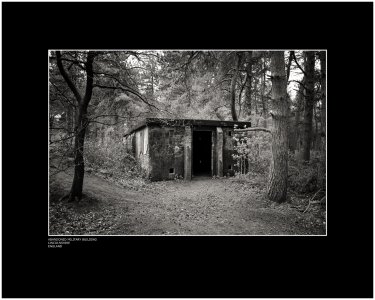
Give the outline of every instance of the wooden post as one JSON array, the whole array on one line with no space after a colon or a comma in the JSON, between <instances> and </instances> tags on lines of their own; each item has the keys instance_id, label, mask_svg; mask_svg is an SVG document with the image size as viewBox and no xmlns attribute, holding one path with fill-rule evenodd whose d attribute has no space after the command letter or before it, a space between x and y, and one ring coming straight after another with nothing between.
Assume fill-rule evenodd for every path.
<instances>
[{"instance_id":1,"label":"wooden post","mask_svg":"<svg viewBox=\"0 0 375 300\"><path fill-rule=\"evenodd\" d=\"M191 174L192 156L192 130L190 126L185 126L185 130L184 149L184 179L187 180L191 180L192 178Z\"/></svg>"},{"instance_id":2,"label":"wooden post","mask_svg":"<svg viewBox=\"0 0 375 300\"><path fill-rule=\"evenodd\" d=\"M217 127L217 167L217 176L222 177L223 175L223 131L221 127Z\"/></svg>"}]
</instances>

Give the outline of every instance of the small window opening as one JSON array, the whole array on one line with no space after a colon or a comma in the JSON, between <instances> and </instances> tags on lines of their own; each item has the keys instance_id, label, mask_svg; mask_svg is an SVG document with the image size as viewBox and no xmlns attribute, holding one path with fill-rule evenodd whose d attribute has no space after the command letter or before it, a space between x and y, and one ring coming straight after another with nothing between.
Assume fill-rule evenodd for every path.
<instances>
[{"instance_id":1,"label":"small window opening","mask_svg":"<svg viewBox=\"0 0 375 300\"><path fill-rule=\"evenodd\" d=\"M232 135L232 131L228 131L228 135L231 136Z\"/></svg>"},{"instance_id":2,"label":"small window opening","mask_svg":"<svg viewBox=\"0 0 375 300\"><path fill-rule=\"evenodd\" d=\"M232 169L231 165L229 165L228 168L230 171Z\"/></svg>"},{"instance_id":3,"label":"small window opening","mask_svg":"<svg viewBox=\"0 0 375 300\"><path fill-rule=\"evenodd\" d=\"M174 168L170 168L169 171L170 174L173 174L174 172Z\"/></svg>"}]
</instances>

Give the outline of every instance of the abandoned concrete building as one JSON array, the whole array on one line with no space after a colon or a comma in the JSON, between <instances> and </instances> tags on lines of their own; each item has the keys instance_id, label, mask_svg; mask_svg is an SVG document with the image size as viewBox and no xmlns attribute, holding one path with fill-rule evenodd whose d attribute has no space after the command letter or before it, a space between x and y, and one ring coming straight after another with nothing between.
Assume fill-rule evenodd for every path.
<instances>
[{"instance_id":1,"label":"abandoned concrete building","mask_svg":"<svg viewBox=\"0 0 375 300\"><path fill-rule=\"evenodd\" d=\"M173 179L177 177L190 180L195 176L216 176L233 175L235 170L233 156L233 132L235 123L240 128L251 127L251 122L242 122L188 119L174 119L146 118L145 120L129 131L124 136L124 142L128 151L132 153L150 179L155 181Z\"/></svg>"}]
</instances>

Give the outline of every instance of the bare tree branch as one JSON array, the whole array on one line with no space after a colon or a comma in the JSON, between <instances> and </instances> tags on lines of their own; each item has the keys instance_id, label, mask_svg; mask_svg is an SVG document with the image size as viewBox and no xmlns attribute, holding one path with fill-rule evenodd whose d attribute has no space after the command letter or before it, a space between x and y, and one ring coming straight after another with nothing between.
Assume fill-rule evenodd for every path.
<instances>
[{"instance_id":1,"label":"bare tree branch","mask_svg":"<svg viewBox=\"0 0 375 300\"><path fill-rule=\"evenodd\" d=\"M294 54L295 56L294 51L290 51L289 56L287 67L286 78L287 78L287 82L288 82L290 74L290 70L292 59L293 61L293 58Z\"/></svg>"},{"instance_id":2,"label":"bare tree branch","mask_svg":"<svg viewBox=\"0 0 375 300\"><path fill-rule=\"evenodd\" d=\"M50 143L50 145L55 143L70 139L75 137L77 135L76 133L72 135L58 140L52 141L50 141L49 145Z\"/></svg>"},{"instance_id":3,"label":"bare tree branch","mask_svg":"<svg viewBox=\"0 0 375 300\"><path fill-rule=\"evenodd\" d=\"M141 94L134 90L128 87L127 88L119 86L115 87L116 86L106 86L98 84L94 84L94 87L104 88L107 89L111 89L115 90L117 89L122 90L122 91L131 93L135 95L140 99L146 104L158 110L159 110L159 108L152 104L147 101Z\"/></svg>"},{"instance_id":4,"label":"bare tree branch","mask_svg":"<svg viewBox=\"0 0 375 300\"><path fill-rule=\"evenodd\" d=\"M71 101L57 86L56 84L51 81L50 82L55 88L59 93L62 96L67 100L69 104L75 107L77 106L72 102Z\"/></svg>"},{"instance_id":5,"label":"bare tree branch","mask_svg":"<svg viewBox=\"0 0 375 300\"><path fill-rule=\"evenodd\" d=\"M88 103L90 102L93 90L93 64L94 58L98 55L96 52L90 51L87 55L87 59L86 64L85 62L87 76L86 85L85 95L83 100L83 104L87 107Z\"/></svg>"},{"instance_id":6,"label":"bare tree branch","mask_svg":"<svg viewBox=\"0 0 375 300\"><path fill-rule=\"evenodd\" d=\"M306 73L305 72L298 62L296 56L295 57L295 53L293 50L293 56L294 60L296 63L296 64L301 71L302 71L305 76L306 76Z\"/></svg>"},{"instance_id":7,"label":"bare tree branch","mask_svg":"<svg viewBox=\"0 0 375 300\"><path fill-rule=\"evenodd\" d=\"M60 72L64 79L67 83L69 87L72 91L78 102L79 103L83 102L82 101L82 97L79 92L77 88L70 78L66 72L62 63L62 58L61 53L60 51L56 51L57 65L60 71Z\"/></svg>"},{"instance_id":8,"label":"bare tree branch","mask_svg":"<svg viewBox=\"0 0 375 300\"><path fill-rule=\"evenodd\" d=\"M288 82L295 82L300 84L303 88L307 90L307 88L304 84L303 82L296 80L291 80Z\"/></svg>"},{"instance_id":9,"label":"bare tree branch","mask_svg":"<svg viewBox=\"0 0 375 300\"><path fill-rule=\"evenodd\" d=\"M129 117L125 117L114 114L106 115L106 114L104 115L98 115L90 118L90 120L96 119L102 117L116 117L126 119Z\"/></svg>"},{"instance_id":10,"label":"bare tree branch","mask_svg":"<svg viewBox=\"0 0 375 300\"><path fill-rule=\"evenodd\" d=\"M112 124L102 122L93 120L89 120L90 123L96 123L108 126L113 126L118 124L122 122L120 121L116 122Z\"/></svg>"},{"instance_id":11,"label":"bare tree branch","mask_svg":"<svg viewBox=\"0 0 375 300\"><path fill-rule=\"evenodd\" d=\"M186 70L189 65L192 61L199 53L199 51L192 51L187 61L188 62L186 62L180 66L172 70L179 70L185 67L185 73L186 71Z\"/></svg>"}]
</instances>

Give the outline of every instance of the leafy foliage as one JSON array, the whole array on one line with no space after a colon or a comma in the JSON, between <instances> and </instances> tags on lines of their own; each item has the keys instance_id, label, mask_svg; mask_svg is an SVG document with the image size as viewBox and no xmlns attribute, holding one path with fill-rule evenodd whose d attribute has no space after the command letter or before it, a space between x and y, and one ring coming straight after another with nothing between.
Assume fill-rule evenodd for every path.
<instances>
[{"instance_id":1,"label":"leafy foliage","mask_svg":"<svg viewBox=\"0 0 375 300\"><path fill-rule=\"evenodd\" d=\"M237 174L242 175L250 173L254 173L265 174L268 170L270 162L271 155L270 146L271 139L270 134L263 132L249 132L245 133L236 133L233 137L235 154L233 154L233 158L235 159L238 170Z\"/></svg>"},{"instance_id":2,"label":"leafy foliage","mask_svg":"<svg viewBox=\"0 0 375 300\"><path fill-rule=\"evenodd\" d=\"M145 178L145 173L132 155L126 151L126 149L121 141L114 139L110 139L104 143L98 143L94 140L88 140L85 145L85 164L89 170L107 177L111 177L118 181L137 178Z\"/></svg>"},{"instance_id":3,"label":"leafy foliage","mask_svg":"<svg viewBox=\"0 0 375 300\"><path fill-rule=\"evenodd\" d=\"M319 154L319 152L313 151L311 159L309 162L302 162L296 159L294 155L290 155L289 160L289 166L288 187L292 190L299 193L312 193L316 191L320 188L324 190L325 188L325 176L319 181L318 179L319 169L321 166L320 160L322 159Z\"/></svg>"},{"instance_id":4,"label":"leafy foliage","mask_svg":"<svg viewBox=\"0 0 375 300\"><path fill-rule=\"evenodd\" d=\"M234 148L235 152L233 156L236 162L237 171L236 174L237 178L242 179L248 179L252 182L256 176L267 174L270 165L271 153L270 145L271 141L270 134L263 132L256 132L236 133L233 138L235 144ZM310 162L303 162L296 158L294 154L290 153L289 157L288 186L292 191L302 194L315 192L319 189L325 189L325 176L325 172L321 172L324 176L321 180L318 180L319 169L322 166L321 161L320 153L319 151L312 151Z\"/></svg>"}]
</instances>

